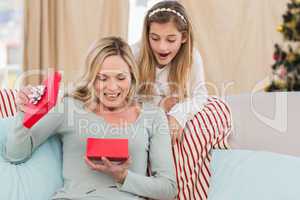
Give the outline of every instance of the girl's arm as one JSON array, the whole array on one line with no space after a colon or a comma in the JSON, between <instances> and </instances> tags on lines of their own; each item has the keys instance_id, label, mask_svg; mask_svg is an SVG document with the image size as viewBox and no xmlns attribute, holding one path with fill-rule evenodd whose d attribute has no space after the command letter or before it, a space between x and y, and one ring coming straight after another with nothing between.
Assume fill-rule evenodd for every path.
<instances>
[{"instance_id":1,"label":"girl's arm","mask_svg":"<svg viewBox=\"0 0 300 200\"><path fill-rule=\"evenodd\" d=\"M195 114L199 111L200 111L203 105L206 101L208 96L206 87L205 86L203 63L200 53L196 50L194 50L194 60L191 71L190 79L188 85L190 88L190 97L184 101L179 103L175 104L172 108L168 113L168 115L170 115L174 117L181 126L183 129L185 126L186 122L192 118L194 114Z\"/></svg>"}]
</instances>

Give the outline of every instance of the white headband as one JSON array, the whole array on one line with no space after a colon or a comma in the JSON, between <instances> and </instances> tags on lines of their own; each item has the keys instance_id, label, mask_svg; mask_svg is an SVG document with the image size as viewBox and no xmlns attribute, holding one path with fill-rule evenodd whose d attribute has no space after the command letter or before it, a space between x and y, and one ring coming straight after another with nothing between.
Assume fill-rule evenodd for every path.
<instances>
[{"instance_id":1,"label":"white headband","mask_svg":"<svg viewBox=\"0 0 300 200\"><path fill-rule=\"evenodd\" d=\"M159 12L171 12L175 14L181 18L186 24L187 22L183 15L178 12L175 10L168 8L159 8L155 10L154 9L151 13L150 12L148 17L150 18L155 14Z\"/></svg>"}]
</instances>

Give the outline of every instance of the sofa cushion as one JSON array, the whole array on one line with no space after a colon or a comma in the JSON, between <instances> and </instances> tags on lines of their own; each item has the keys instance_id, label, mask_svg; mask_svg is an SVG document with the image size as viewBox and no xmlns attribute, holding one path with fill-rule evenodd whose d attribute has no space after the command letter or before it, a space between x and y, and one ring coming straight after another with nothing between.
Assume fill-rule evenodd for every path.
<instances>
[{"instance_id":1,"label":"sofa cushion","mask_svg":"<svg viewBox=\"0 0 300 200\"><path fill-rule=\"evenodd\" d=\"M3 145L4 145L6 136L11 130L12 125L14 121L12 117L8 118L0 119L0 145L1 149L0 153L0 199L21 200L48 200L58 189L62 187L63 183L61 172L62 165L61 146L59 139L56 137L51 138L34 152L31 158L24 163L17 165L12 164L3 158Z\"/></svg>"},{"instance_id":2,"label":"sofa cushion","mask_svg":"<svg viewBox=\"0 0 300 200\"><path fill-rule=\"evenodd\" d=\"M300 92L274 92L270 93L262 92L257 93L249 93L231 96L228 96L226 100L231 108L233 120L233 133L229 138L229 143L232 149L239 149L260 150L269 151L277 153L287 154L296 156L300 156L300 151L299 144L300 138L298 121L300 110L299 101L300 103Z\"/></svg>"},{"instance_id":3,"label":"sofa cushion","mask_svg":"<svg viewBox=\"0 0 300 200\"><path fill-rule=\"evenodd\" d=\"M299 187L300 171L299 173L300 165L300 158L286 155L268 152L243 150L232 150L226 151L214 150L211 166L212 172L210 191L209 191L208 200L254 200L252 199L281 200L285 199L290 200L299 199L300 193Z\"/></svg>"}]
</instances>

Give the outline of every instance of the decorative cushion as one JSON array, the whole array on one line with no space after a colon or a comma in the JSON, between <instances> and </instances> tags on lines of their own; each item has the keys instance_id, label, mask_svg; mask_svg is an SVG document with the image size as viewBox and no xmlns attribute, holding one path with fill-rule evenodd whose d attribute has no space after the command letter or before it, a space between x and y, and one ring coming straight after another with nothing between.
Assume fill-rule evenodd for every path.
<instances>
[{"instance_id":1,"label":"decorative cushion","mask_svg":"<svg viewBox=\"0 0 300 200\"><path fill-rule=\"evenodd\" d=\"M281 154L259 151L237 150L231 150L225 151L215 150L213 154L211 166L212 171L211 184L208 197L209 200L243 200L264 199L281 200L285 199L290 200L299 199L300 193L299 187L300 173L299 171L300 167L300 158Z\"/></svg>"},{"instance_id":2,"label":"decorative cushion","mask_svg":"<svg viewBox=\"0 0 300 200\"><path fill-rule=\"evenodd\" d=\"M1 89L0 92L0 118L3 118L13 116L16 112L17 111L15 101L16 90L6 89Z\"/></svg>"}]
</instances>

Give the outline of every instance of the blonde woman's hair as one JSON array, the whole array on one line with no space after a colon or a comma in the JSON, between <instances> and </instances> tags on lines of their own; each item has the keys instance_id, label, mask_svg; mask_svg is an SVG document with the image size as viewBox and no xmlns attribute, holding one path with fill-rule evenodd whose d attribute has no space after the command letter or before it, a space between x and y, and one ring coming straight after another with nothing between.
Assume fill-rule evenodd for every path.
<instances>
[{"instance_id":1,"label":"blonde woman's hair","mask_svg":"<svg viewBox=\"0 0 300 200\"><path fill-rule=\"evenodd\" d=\"M163 1L154 5L147 13L144 19L141 48L141 52L138 59L138 65L140 69L140 79L141 85L139 89L139 94L147 98L151 98L154 93L155 72L155 68L158 64L151 49L149 42L149 36L150 26L152 22L156 22L161 24L171 22L173 22L177 29L181 32L186 35L186 42L181 45L180 49L177 54L172 60L168 80L169 85L171 94L179 95L178 96L181 101L188 96L187 81L189 78L193 57L193 32L190 20L185 9L181 4L176 1ZM168 9L168 12L164 11L163 10L167 9Z\"/></svg>"},{"instance_id":2,"label":"blonde woman's hair","mask_svg":"<svg viewBox=\"0 0 300 200\"><path fill-rule=\"evenodd\" d=\"M110 56L120 56L128 65L130 69L131 81L131 86L126 100L132 100L135 95L137 88L138 84L139 76L138 68L131 50L128 44L122 39L118 37L105 37L95 42L91 47L88 52L87 56L85 60L85 70L80 80L80 82L75 85L75 89L71 94L67 95L79 100L85 103L99 102L99 100L95 94L94 85L96 78L97 73L99 72L105 59Z\"/></svg>"}]
</instances>

